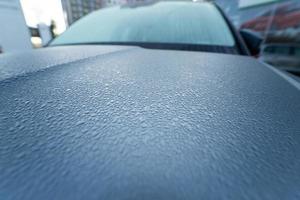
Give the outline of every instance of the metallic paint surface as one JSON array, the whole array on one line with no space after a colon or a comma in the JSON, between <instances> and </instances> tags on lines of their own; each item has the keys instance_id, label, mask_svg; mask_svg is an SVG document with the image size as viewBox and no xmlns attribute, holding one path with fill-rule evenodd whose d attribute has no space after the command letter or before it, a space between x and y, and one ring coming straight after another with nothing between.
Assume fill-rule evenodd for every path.
<instances>
[{"instance_id":1,"label":"metallic paint surface","mask_svg":"<svg viewBox=\"0 0 300 200\"><path fill-rule=\"evenodd\" d=\"M16 56L0 57L0 199L10 200L23 199L203 199L300 199L300 95L299 90L267 67L253 59L247 57L197 52L151 50L127 47L92 47L78 46L74 47L54 47L31 53Z\"/></svg>"}]
</instances>

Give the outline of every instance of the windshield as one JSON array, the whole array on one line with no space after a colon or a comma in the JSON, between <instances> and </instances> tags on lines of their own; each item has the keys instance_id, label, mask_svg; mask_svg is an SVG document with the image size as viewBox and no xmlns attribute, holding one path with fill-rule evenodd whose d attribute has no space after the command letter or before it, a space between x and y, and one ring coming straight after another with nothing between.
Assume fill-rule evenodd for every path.
<instances>
[{"instance_id":1,"label":"windshield","mask_svg":"<svg viewBox=\"0 0 300 200\"><path fill-rule=\"evenodd\" d=\"M175 2L159 2L147 6L131 7L114 7L100 10L93 13L79 21L72 26L63 34L52 42L51 45L83 44L100 43L111 43L115 42L124 43L151 43L182 44L206 45L232 47L236 45L231 32L223 17L216 7L209 3Z\"/></svg>"}]
</instances>

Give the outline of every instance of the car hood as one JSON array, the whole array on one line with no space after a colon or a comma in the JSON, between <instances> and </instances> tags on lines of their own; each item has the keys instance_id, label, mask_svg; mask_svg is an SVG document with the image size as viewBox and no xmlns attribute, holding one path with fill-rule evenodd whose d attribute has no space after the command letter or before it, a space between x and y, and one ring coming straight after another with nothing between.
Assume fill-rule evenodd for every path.
<instances>
[{"instance_id":1,"label":"car hood","mask_svg":"<svg viewBox=\"0 0 300 200\"><path fill-rule=\"evenodd\" d=\"M300 199L300 95L299 90L268 67L249 57L198 52L155 50L149 50L137 47L103 46L70 46L68 47L53 47L26 53L1 55L0 60L0 194L2 199L273 199Z\"/></svg>"}]
</instances>

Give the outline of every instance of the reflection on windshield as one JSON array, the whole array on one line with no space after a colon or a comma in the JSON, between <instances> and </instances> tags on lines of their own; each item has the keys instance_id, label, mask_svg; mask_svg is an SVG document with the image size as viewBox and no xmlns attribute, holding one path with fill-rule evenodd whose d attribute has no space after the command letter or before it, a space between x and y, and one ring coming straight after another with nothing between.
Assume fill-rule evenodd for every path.
<instances>
[{"instance_id":1,"label":"reflection on windshield","mask_svg":"<svg viewBox=\"0 0 300 200\"><path fill-rule=\"evenodd\" d=\"M116 42L131 42L183 44L216 45L214 46L234 46L234 39L225 21L217 9L209 3L164 2L160 2L151 5L134 8L126 7L117 7L105 9L96 12L78 22L62 35L53 41L52 45L87 43Z\"/></svg>"}]
</instances>

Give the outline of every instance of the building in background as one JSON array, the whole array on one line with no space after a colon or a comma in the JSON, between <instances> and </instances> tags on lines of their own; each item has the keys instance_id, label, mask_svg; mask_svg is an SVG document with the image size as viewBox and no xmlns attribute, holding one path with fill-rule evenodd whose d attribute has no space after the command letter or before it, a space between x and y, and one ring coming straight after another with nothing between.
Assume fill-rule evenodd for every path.
<instances>
[{"instance_id":1,"label":"building in background","mask_svg":"<svg viewBox=\"0 0 300 200\"><path fill-rule=\"evenodd\" d=\"M146 4L156 1L157 0L61 0L62 2L62 6L64 11L65 19L66 23L69 25L73 24L76 21L82 17L92 12L101 8L109 7L117 5Z\"/></svg>"},{"instance_id":2,"label":"building in background","mask_svg":"<svg viewBox=\"0 0 300 200\"><path fill-rule=\"evenodd\" d=\"M32 48L30 40L30 34L25 22L25 21L19 0L0 0L0 28L1 26L0 35L0 52L14 52L28 50Z\"/></svg>"},{"instance_id":3,"label":"building in background","mask_svg":"<svg viewBox=\"0 0 300 200\"><path fill-rule=\"evenodd\" d=\"M67 24L70 25L72 24L79 19L89 13L93 11L101 8L104 4L102 0L62 0L62 5Z\"/></svg>"}]
</instances>

